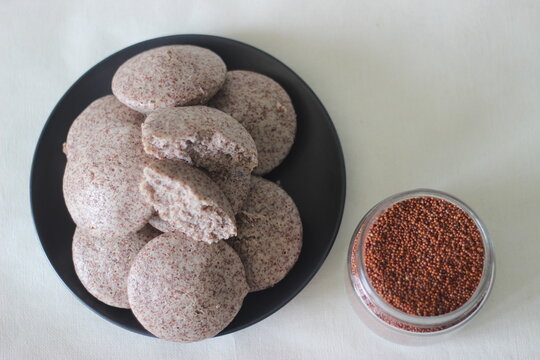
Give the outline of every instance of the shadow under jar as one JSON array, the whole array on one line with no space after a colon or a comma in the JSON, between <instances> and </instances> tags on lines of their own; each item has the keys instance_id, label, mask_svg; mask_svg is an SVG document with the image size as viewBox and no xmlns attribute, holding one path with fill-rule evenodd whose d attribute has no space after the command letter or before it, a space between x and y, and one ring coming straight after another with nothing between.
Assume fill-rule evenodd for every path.
<instances>
[{"instance_id":1,"label":"shadow under jar","mask_svg":"<svg viewBox=\"0 0 540 360\"><path fill-rule=\"evenodd\" d=\"M495 262L493 248L485 227L475 213L465 204L453 196L435 190L419 189L394 195L382 201L371 209L360 222L353 235L349 249L347 269L349 297L354 308L363 321L376 333L386 339L398 343L410 345L421 345L439 341L460 328L476 315L485 302L492 288L495 272Z\"/></svg>"}]
</instances>

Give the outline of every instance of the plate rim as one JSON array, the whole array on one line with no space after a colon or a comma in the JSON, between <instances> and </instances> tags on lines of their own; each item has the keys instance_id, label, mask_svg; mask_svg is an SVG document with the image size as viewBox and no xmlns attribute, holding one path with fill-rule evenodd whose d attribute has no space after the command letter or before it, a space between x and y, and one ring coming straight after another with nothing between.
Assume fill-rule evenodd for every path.
<instances>
[{"instance_id":1,"label":"plate rim","mask_svg":"<svg viewBox=\"0 0 540 360\"><path fill-rule=\"evenodd\" d=\"M238 40L215 35L195 34L179 34L162 36L141 41L120 49L99 61L81 75L77 79L64 93L50 112L42 128L32 156L29 186L30 194L30 204L34 229L49 264L60 281L77 299L93 312L110 323L132 332L146 336L155 337L147 331L143 332L129 327L106 316L88 304L74 292L62 278L55 267L48 252L45 248L36 219L38 215L36 202L34 198L38 181L35 174L38 151L44 140L46 130L60 105L72 90L91 72L97 67L113 58L118 52L126 50L156 41L164 41L187 37L210 38L217 40L235 43L252 49L270 58L278 63L293 74L303 85L320 106L331 131L331 135L336 141L338 152L338 164L341 180L341 190L339 196L339 213L328 245L317 264L313 268L310 274L301 281L295 290L282 299L273 309L249 321L233 330L221 331L216 337L233 333L251 326L269 317L281 309L301 292L311 281L319 271L330 253L333 247L341 226L346 202L346 191L347 185L345 160L342 145L333 121L320 99L311 88L294 70L272 55L254 46Z\"/></svg>"}]
</instances>

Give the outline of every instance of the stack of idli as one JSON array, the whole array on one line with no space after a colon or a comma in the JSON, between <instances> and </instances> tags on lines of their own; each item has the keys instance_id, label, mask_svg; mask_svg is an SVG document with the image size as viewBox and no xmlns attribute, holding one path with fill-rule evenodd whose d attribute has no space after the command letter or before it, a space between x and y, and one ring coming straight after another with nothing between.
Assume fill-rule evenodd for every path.
<instances>
[{"instance_id":1,"label":"stack of idli","mask_svg":"<svg viewBox=\"0 0 540 360\"><path fill-rule=\"evenodd\" d=\"M117 69L112 81L112 93L94 101L74 120L64 145L67 162L64 175L63 189L66 205L76 226L72 246L74 267L81 282L91 295L110 306L130 309L145 329L157 337L171 341L192 342L215 336L234 319L248 293L267 289L282 280L297 262L302 246L302 222L294 201L280 186L262 177L281 164L290 151L296 135L296 114L290 98L279 84L265 75L243 70L228 71L222 59L209 49L189 45L171 45L148 50L129 59Z\"/></svg>"}]
</instances>

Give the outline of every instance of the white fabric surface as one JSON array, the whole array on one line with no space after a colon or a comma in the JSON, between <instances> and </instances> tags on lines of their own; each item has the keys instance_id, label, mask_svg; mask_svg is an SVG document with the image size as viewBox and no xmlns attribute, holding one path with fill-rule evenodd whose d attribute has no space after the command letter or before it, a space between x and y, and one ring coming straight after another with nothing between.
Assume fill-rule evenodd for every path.
<instances>
[{"instance_id":1,"label":"white fabric surface","mask_svg":"<svg viewBox=\"0 0 540 360\"><path fill-rule=\"evenodd\" d=\"M0 110L0 239L0 359L351 359L356 358L451 359L540 359L540 243L539 238L540 188L540 2L488 0L432 1L325 1L321 0L287 1L131 1L3 0L0 7ZM81 74L106 56L133 43L158 36L184 33L214 34L237 39L263 49L289 65L314 89L328 110L339 132L346 158L348 187L345 213L337 241L322 269L305 289L282 310L254 326L231 335L193 344L176 344L136 335L109 323L89 310L67 290L48 263L34 230L30 214L28 184L31 158L44 122L60 97ZM494 290L484 310L461 332L443 343L422 347L403 347L377 338L351 311L344 289L345 258L350 237L359 219L375 203L392 193L425 186L452 193L473 207L488 226L496 248L497 274Z\"/></svg>"}]
</instances>

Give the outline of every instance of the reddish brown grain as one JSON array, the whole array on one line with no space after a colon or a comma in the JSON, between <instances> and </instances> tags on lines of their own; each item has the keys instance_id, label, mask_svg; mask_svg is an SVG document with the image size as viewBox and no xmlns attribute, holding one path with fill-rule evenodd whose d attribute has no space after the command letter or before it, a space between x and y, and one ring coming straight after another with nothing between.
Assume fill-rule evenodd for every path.
<instances>
[{"instance_id":1,"label":"reddish brown grain","mask_svg":"<svg viewBox=\"0 0 540 360\"><path fill-rule=\"evenodd\" d=\"M473 219L459 208L446 200L430 197L420 197L402 201L394 205L382 213L369 230L364 246L364 259L367 275L372 286L383 299L396 308L409 314L420 316L433 316L445 314L455 310L464 304L476 290L482 275L484 260L484 250L481 235Z\"/></svg>"}]
</instances>

